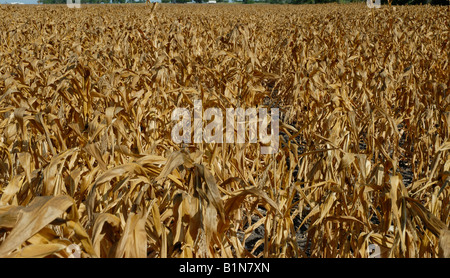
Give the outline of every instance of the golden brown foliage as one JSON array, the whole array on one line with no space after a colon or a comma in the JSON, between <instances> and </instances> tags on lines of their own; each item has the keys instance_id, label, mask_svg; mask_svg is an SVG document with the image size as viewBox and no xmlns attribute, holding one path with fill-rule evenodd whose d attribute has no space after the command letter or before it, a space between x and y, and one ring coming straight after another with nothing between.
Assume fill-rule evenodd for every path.
<instances>
[{"instance_id":1,"label":"golden brown foliage","mask_svg":"<svg viewBox=\"0 0 450 278\"><path fill-rule=\"evenodd\" d=\"M69 9L64 6L0 6L0 257L69 257L68 245L77 244L83 257L367 257L369 244L379 244L384 257L426 257L449 256L450 140L449 19L448 8L424 6L369 9L364 4L340 4L290 6L252 5L83 5L81 9ZM195 144L180 146L171 141L171 112L178 107L192 108L194 98L202 100L203 108L278 107L281 112L279 152L273 156L260 154L260 144ZM247 240L262 230L250 246Z\"/></svg>"}]
</instances>

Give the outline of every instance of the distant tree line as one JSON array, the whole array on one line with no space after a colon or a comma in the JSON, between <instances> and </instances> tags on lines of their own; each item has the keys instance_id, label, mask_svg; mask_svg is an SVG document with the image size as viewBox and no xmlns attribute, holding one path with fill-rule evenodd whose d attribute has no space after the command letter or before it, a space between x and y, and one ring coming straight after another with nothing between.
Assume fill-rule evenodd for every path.
<instances>
[{"instance_id":1,"label":"distant tree line","mask_svg":"<svg viewBox=\"0 0 450 278\"><path fill-rule=\"evenodd\" d=\"M366 0L234 0L234 2L240 2L246 4L260 3L283 4L307 4L330 3L336 2L341 3L362 2L366 2ZM448 0L392 0L391 5L418 5L422 4L443 5L449 5L450 1ZM162 0L163 3L185 3L190 2L203 3L208 2L208 0ZM230 2L227 0L216 0L217 3L224 2ZM381 4L386 4L389 2L386 0L381 0Z\"/></svg>"},{"instance_id":2,"label":"distant tree line","mask_svg":"<svg viewBox=\"0 0 450 278\"><path fill-rule=\"evenodd\" d=\"M234 2L241 2L245 4L261 3L282 4L308 4L329 3L336 2L340 3L361 2L366 1L362 0L238 0ZM449 5L450 1L448 0L392 0L391 5L418 5L422 4L443 5ZM145 0L136 0L138 1L130 0L81 0L81 4L85 4L90 3L94 4L105 3L145 3ZM164 3L185 3L190 2L203 3L208 2L208 0L160 0ZM63 4L67 3L67 0L40 0L41 3L46 4ZM216 0L217 3L228 2L228 0ZM386 0L381 0L381 4L386 4L389 2Z\"/></svg>"},{"instance_id":3,"label":"distant tree line","mask_svg":"<svg viewBox=\"0 0 450 278\"><path fill-rule=\"evenodd\" d=\"M255 0L242 0L242 2L246 4L257 3L285 4L308 4L331 3L336 2L339 3L363 2L367 0L259 0L261 1ZM448 0L392 0L391 5L418 5L422 4L443 5L449 5L450 1ZM381 0L381 4L388 4L388 0ZM184 1L182 0L176 0L179 1ZM165 0L168 1L170 0Z\"/></svg>"}]
</instances>

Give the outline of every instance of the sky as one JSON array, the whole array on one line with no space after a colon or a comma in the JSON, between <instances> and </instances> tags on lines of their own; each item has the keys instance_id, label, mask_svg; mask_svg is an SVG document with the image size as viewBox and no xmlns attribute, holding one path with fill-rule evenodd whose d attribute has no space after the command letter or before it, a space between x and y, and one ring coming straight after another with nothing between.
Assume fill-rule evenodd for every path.
<instances>
[{"instance_id":1,"label":"sky","mask_svg":"<svg viewBox=\"0 0 450 278\"><path fill-rule=\"evenodd\" d=\"M26 4L37 4L37 0L0 0L0 4L10 3L19 2Z\"/></svg>"},{"instance_id":2,"label":"sky","mask_svg":"<svg viewBox=\"0 0 450 278\"><path fill-rule=\"evenodd\" d=\"M0 0L0 4L11 3L18 2L26 4L37 4L37 0ZM159 0L155 0L158 1L156 2L162 2ZM154 0L152 0L152 2L156 1Z\"/></svg>"},{"instance_id":3,"label":"sky","mask_svg":"<svg viewBox=\"0 0 450 278\"><path fill-rule=\"evenodd\" d=\"M26 4L37 4L37 0L0 0L0 4L11 3L18 2ZM158 2L160 2L159 0Z\"/></svg>"}]
</instances>

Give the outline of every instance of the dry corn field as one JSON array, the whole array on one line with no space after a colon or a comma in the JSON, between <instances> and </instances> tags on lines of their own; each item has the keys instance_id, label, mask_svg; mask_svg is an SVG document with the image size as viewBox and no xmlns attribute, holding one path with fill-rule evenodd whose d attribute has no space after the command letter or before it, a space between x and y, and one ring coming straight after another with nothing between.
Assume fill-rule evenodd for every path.
<instances>
[{"instance_id":1,"label":"dry corn field","mask_svg":"<svg viewBox=\"0 0 450 278\"><path fill-rule=\"evenodd\" d=\"M450 95L449 34L450 16L449 7L403 6L368 9L365 4L283 5L134 5L82 5L80 9L70 9L63 5L0 5L0 257L71 257L75 248L81 257L100 257L201 258L206 257L263 258L365 258L371 256L368 246L377 246L381 257L450 257L449 217L450 181ZM178 107L193 108L193 100L201 100L204 108L280 108L279 146L277 154L261 154L262 142L177 144L171 140L172 112Z\"/></svg>"}]
</instances>

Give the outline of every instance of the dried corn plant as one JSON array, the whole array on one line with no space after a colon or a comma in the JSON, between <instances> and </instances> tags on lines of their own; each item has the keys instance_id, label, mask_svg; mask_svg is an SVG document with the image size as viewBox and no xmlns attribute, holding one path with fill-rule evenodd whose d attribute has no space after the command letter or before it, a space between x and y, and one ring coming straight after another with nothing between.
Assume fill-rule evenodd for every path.
<instances>
[{"instance_id":1,"label":"dried corn plant","mask_svg":"<svg viewBox=\"0 0 450 278\"><path fill-rule=\"evenodd\" d=\"M0 86L0 257L70 257L73 245L79 249L81 257L278 257L369 257L369 244L379 245L383 257L449 257L450 140L449 15L447 7L417 6L371 9L362 4L281 6L265 5L83 5L79 10L58 6L0 6ZM192 108L194 99L202 100L203 108L267 107L281 109L280 146L276 155L261 155L259 143L222 144L210 143L178 145L171 141L172 111L178 107Z\"/></svg>"}]
</instances>

